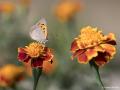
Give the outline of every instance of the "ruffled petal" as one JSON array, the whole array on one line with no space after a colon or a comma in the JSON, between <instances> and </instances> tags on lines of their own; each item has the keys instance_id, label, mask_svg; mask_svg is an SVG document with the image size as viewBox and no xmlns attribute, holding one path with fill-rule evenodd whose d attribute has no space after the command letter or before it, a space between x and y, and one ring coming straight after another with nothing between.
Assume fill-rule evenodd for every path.
<instances>
[{"instance_id":1,"label":"ruffled petal","mask_svg":"<svg viewBox=\"0 0 120 90\"><path fill-rule=\"evenodd\" d=\"M50 61L51 62L53 58L53 55L50 53L48 53L45 58L45 61Z\"/></svg>"},{"instance_id":2,"label":"ruffled petal","mask_svg":"<svg viewBox=\"0 0 120 90\"><path fill-rule=\"evenodd\" d=\"M18 58L20 61L24 61L24 59L28 56L26 55L28 54L19 52L18 54Z\"/></svg>"},{"instance_id":3,"label":"ruffled petal","mask_svg":"<svg viewBox=\"0 0 120 90\"><path fill-rule=\"evenodd\" d=\"M18 48L18 57L20 60L24 60L25 59L27 55L24 50L23 48Z\"/></svg>"},{"instance_id":4,"label":"ruffled petal","mask_svg":"<svg viewBox=\"0 0 120 90\"><path fill-rule=\"evenodd\" d=\"M97 56L98 55L97 51L93 48L91 49L87 49L85 53L89 61L93 58Z\"/></svg>"},{"instance_id":5,"label":"ruffled petal","mask_svg":"<svg viewBox=\"0 0 120 90\"><path fill-rule=\"evenodd\" d=\"M28 63L31 59L30 55L29 57L28 55L24 60L24 62Z\"/></svg>"},{"instance_id":6,"label":"ruffled petal","mask_svg":"<svg viewBox=\"0 0 120 90\"><path fill-rule=\"evenodd\" d=\"M77 59L78 57L78 62L80 63L87 64L89 61L85 53L83 53L79 55L78 55Z\"/></svg>"},{"instance_id":7,"label":"ruffled petal","mask_svg":"<svg viewBox=\"0 0 120 90\"><path fill-rule=\"evenodd\" d=\"M79 49L79 48L78 44L76 40L74 40L71 45L71 51L74 52Z\"/></svg>"},{"instance_id":8,"label":"ruffled petal","mask_svg":"<svg viewBox=\"0 0 120 90\"><path fill-rule=\"evenodd\" d=\"M35 58L31 60L31 66L34 67L42 67L43 65L43 60L44 62L43 58L37 57L39 58Z\"/></svg>"},{"instance_id":9,"label":"ruffled petal","mask_svg":"<svg viewBox=\"0 0 120 90\"><path fill-rule=\"evenodd\" d=\"M108 61L109 57L106 53L99 53L97 57L95 58L95 62L99 67L100 65L100 67L105 65Z\"/></svg>"},{"instance_id":10,"label":"ruffled petal","mask_svg":"<svg viewBox=\"0 0 120 90\"><path fill-rule=\"evenodd\" d=\"M114 34L113 33L109 33L106 37L105 35L106 41L107 43L112 45L116 45L116 39Z\"/></svg>"},{"instance_id":11,"label":"ruffled petal","mask_svg":"<svg viewBox=\"0 0 120 90\"><path fill-rule=\"evenodd\" d=\"M106 51L104 52L108 53L111 57L112 58L116 52L116 50L115 46L108 44L101 44L101 47Z\"/></svg>"},{"instance_id":12,"label":"ruffled petal","mask_svg":"<svg viewBox=\"0 0 120 90\"><path fill-rule=\"evenodd\" d=\"M18 58L20 61L27 62L31 59L26 53L24 49L25 48L18 48Z\"/></svg>"},{"instance_id":13,"label":"ruffled petal","mask_svg":"<svg viewBox=\"0 0 120 90\"><path fill-rule=\"evenodd\" d=\"M80 55L86 51L84 49L80 49L78 50L74 53L73 52L72 59L72 60L79 55Z\"/></svg>"},{"instance_id":14,"label":"ruffled petal","mask_svg":"<svg viewBox=\"0 0 120 90\"><path fill-rule=\"evenodd\" d=\"M97 46L93 48L98 52L105 52L105 51L101 46Z\"/></svg>"},{"instance_id":15,"label":"ruffled petal","mask_svg":"<svg viewBox=\"0 0 120 90\"><path fill-rule=\"evenodd\" d=\"M46 53L44 57L44 61L50 61L51 62L54 56L53 56L52 52L49 48L45 48L45 51Z\"/></svg>"}]
</instances>

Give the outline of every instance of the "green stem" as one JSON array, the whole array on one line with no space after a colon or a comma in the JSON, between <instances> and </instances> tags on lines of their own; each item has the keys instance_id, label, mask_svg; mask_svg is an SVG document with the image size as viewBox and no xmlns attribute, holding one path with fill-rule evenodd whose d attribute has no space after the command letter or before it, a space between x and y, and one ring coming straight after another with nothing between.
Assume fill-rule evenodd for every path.
<instances>
[{"instance_id":1,"label":"green stem","mask_svg":"<svg viewBox=\"0 0 120 90\"><path fill-rule=\"evenodd\" d=\"M103 89L104 90L105 90L104 84L103 83L101 79L101 77L99 71L99 67L92 61L91 63L90 61L90 66L94 68L96 75L97 78L99 82Z\"/></svg>"},{"instance_id":2,"label":"green stem","mask_svg":"<svg viewBox=\"0 0 120 90\"><path fill-rule=\"evenodd\" d=\"M98 75L96 75L103 89L104 90L105 90L104 85L101 79L100 73L99 72L99 68L96 68L95 70L97 74Z\"/></svg>"},{"instance_id":3,"label":"green stem","mask_svg":"<svg viewBox=\"0 0 120 90\"><path fill-rule=\"evenodd\" d=\"M15 84L11 86L11 89L14 90L18 90L16 86L16 84Z\"/></svg>"},{"instance_id":4,"label":"green stem","mask_svg":"<svg viewBox=\"0 0 120 90\"><path fill-rule=\"evenodd\" d=\"M32 70L34 79L34 83L33 90L36 90L39 79L40 76L42 72L42 68L33 68Z\"/></svg>"}]
</instances>

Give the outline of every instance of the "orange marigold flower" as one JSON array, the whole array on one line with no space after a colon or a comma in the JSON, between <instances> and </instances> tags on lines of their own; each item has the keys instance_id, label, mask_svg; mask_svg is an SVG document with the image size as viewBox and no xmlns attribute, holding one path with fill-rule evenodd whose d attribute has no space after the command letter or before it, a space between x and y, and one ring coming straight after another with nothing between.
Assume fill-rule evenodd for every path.
<instances>
[{"instance_id":1,"label":"orange marigold flower","mask_svg":"<svg viewBox=\"0 0 120 90\"><path fill-rule=\"evenodd\" d=\"M20 66L16 66L11 64L10 64L3 66L0 70L0 86L3 87L11 87L17 82L23 79L24 74L25 72L24 73L24 68Z\"/></svg>"},{"instance_id":2,"label":"orange marigold flower","mask_svg":"<svg viewBox=\"0 0 120 90\"><path fill-rule=\"evenodd\" d=\"M93 28L89 26L86 27L81 29L80 34L79 36L78 34L78 37L74 39L73 43L72 41L71 50L72 54L73 52L72 58L77 57L79 62L85 64L87 64L89 61L94 60L94 61L98 66L102 66L108 62L109 62L110 59L112 59L116 52L116 48L115 47L116 43L116 39L114 34L112 33L107 34L109 35L103 35L102 31L97 29L98 28Z\"/></svg>"},{"instance_id":3,"label":"orange marigold flower","mask_svg":"<svg viewBox=\"0 0 120 90\"><path fill-rule=\"evenodd\" d=\"M13 3L9 2L2 2L4 3L0 3L0 12L7 13L12 13L15 9L15 5Z\"/></svg>"},{"instance_id":4,"label":"orange marigold flower","mask_svg":"<svg viewBox=\"0 0 120 90\"><path fill-rule=\"evenodd\" d=\"M24 47L26 48L18 48L18 57L19 61L26 62L27 64L30 60L30 62L33 68L34 67L42 67L43 66L43 62L46 61L52 62L53 56L51 49L47 47L45 47L45 45L40 43L34 42L32 43L31 43L27 46Z\"/></svg>"},{"instance_id":5,"label":"orange marigold flower","mask_svg":"<svg viewBox=\"0 0 120 90\"><path fill-rule=\"evenodd\" d=\"M55 10L55 13L57 17L60 21L68 21L72 19L73 17L81 8L80 2L78 2L74 0L62 0L57 6Z\"/></svg>"}]
</instances>

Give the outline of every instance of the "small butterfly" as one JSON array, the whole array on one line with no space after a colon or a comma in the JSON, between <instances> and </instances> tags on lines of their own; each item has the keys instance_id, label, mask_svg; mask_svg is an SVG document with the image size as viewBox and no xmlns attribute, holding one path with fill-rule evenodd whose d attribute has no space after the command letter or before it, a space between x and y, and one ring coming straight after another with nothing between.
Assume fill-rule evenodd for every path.
<instances>
[{"instance_id":1,"label":"small butterfly","mask_svg":"<svg viewBox=\"0 0 120 90\"><path fill-rule=\"evenodd\" d=\"M46 43L48 41L47 38L48 34L47 29L47 23L45 19L46 18L41 18L36 24L32 26L32 28L30 32L30 36L32 39L37 41L41 43Z\"/></svg>"}]
</instances>

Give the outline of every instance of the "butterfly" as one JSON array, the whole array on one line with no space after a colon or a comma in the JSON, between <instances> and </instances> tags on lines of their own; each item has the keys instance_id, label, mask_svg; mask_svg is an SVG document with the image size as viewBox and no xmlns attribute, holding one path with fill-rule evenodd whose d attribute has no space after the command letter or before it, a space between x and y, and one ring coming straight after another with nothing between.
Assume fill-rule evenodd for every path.
<instances>
[{"instance_id":1,"label":"butterfly","mask_svg":"<svg viewBox=\"0 0 120 90\"><path fill-rule=\"evenodd\" d=\"M41 43L46 43L48 41L47 38L48 34L47 29L47 23L45 19L46 18L41 18L36 24L32 26L30 33L30 37L34 40L35 40Z\"/></svg>"}]
</instances>

